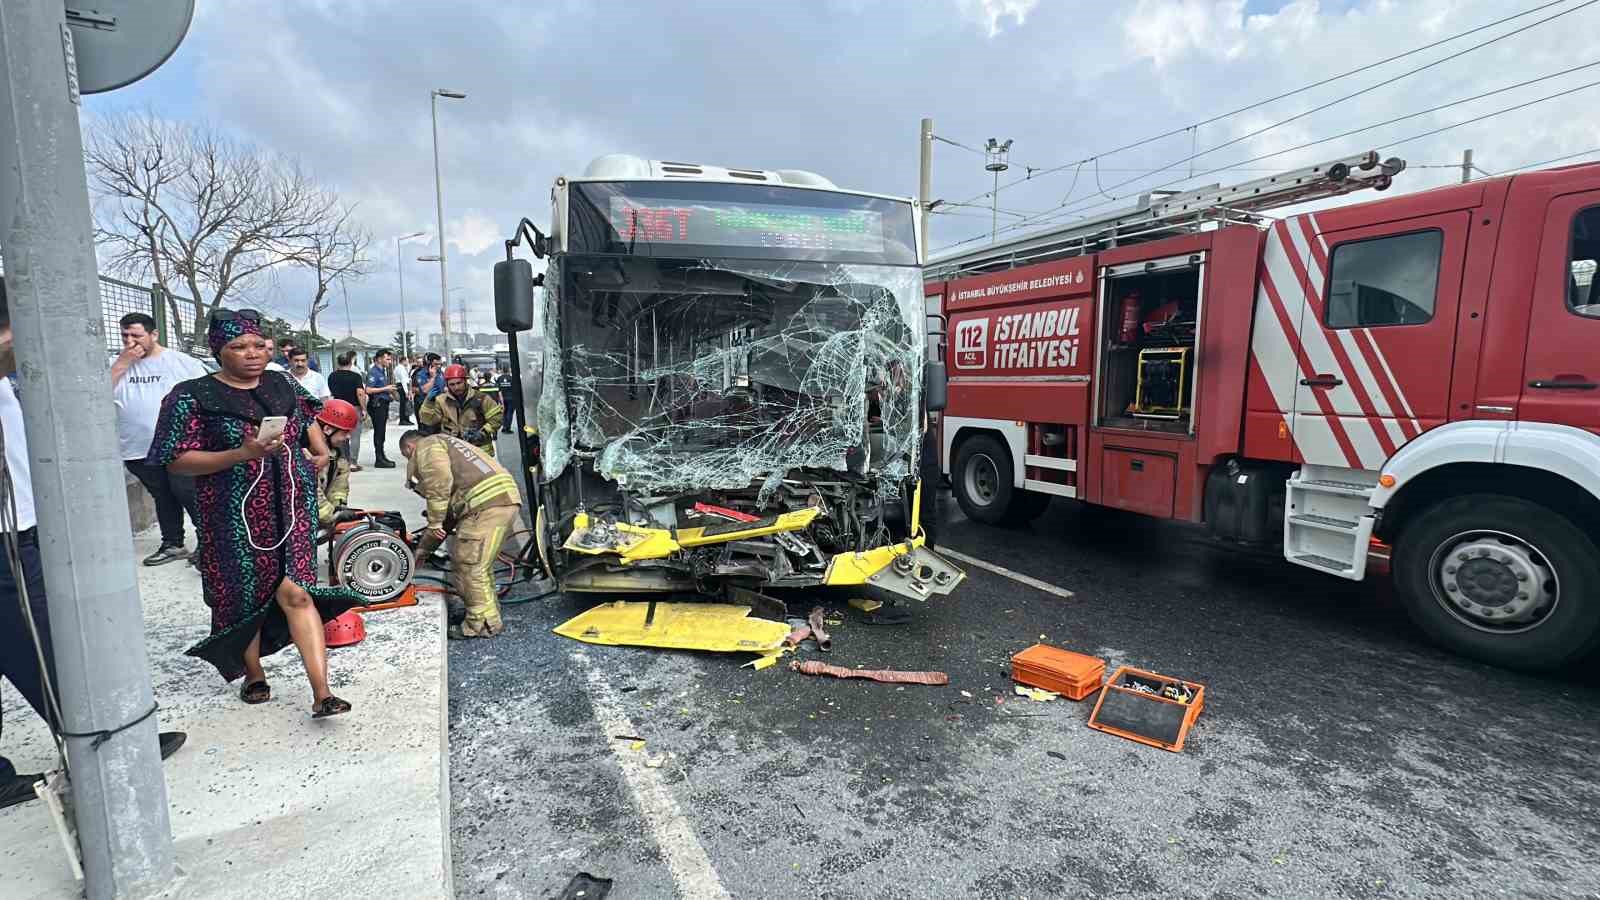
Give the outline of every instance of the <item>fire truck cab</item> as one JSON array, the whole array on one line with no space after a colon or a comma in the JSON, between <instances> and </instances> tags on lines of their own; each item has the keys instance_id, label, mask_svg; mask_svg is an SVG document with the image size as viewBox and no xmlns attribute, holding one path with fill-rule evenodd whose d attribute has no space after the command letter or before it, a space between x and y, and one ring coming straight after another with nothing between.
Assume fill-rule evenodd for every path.
<instances>
[{"instance_id":1,"label":"fire truck cab","mask_svg":"<svg viewBox=\"0 0 1600 900\"><path fill-rule=\"evenodd\" d=\"M1600 163L1497 178L1275 219L1265 210L1388 184L1405 164L1369 153L1242 185L1147 199L1135 209L933 261L925 288L949 319L949 403L942 421L942 462L964 514L991 525L1028 521L1053 497L1204 524L1220 539L1281 548L1287 560L1338 577L1361 580L1390 546L1393 584L1410 617L1432 638L1464 654L1514 668L1550 668L1572 663L1600 644L1600 180Z\"/></svg>"}]
</instances>

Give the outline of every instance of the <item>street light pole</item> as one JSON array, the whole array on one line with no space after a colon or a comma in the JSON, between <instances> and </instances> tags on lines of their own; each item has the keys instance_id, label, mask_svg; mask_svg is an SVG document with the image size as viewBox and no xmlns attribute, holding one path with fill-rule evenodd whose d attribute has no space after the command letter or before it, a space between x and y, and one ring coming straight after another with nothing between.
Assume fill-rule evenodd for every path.
<instances>
[{"instance_id":1,"label":"street light pole","mask_svg":"<svg viewBox=\"0 0 1600 900\"><path fill-rule=\"evenodd\" d=\"M403 258L400 253L400 245L404 241L423 236L426 232L419 231L410 234L396 237L397 270L399 281L399 294L402 346L402 359L409 359L409 336L406 323L403 276Z\"/></svg>"},{"instance_id":2,"label":"street light pole","mask_svg":"<svg viewBox=\"0 0 1600 900\"><path fill-rule=\"evenodd\" d=\"M991 137L985 146L986 162L985 169L993 173L994 183L991 196L992 204L991 244L997 239L999 175L1009 168L1008 154L1013 141L1009 138L1002 143Z\"/></svg>"},{"instance_id":3,"label":"street light pole","mask_svg":"<svg viewBox=\"0 0 1600 900\"><path fill-rule=\"evenodd\" d=\"M443 89L433 89L430 94L436 192L436 208L439 239L439 260L441 303L440 314L441 324L445 333L447 346L449 342L447 270L446 259L447 253L442 208L442 181L440 173L437 120L437 100L441 97L449 99L463 99L467 96L462 92Z\"/></svg>"}]
</instances>

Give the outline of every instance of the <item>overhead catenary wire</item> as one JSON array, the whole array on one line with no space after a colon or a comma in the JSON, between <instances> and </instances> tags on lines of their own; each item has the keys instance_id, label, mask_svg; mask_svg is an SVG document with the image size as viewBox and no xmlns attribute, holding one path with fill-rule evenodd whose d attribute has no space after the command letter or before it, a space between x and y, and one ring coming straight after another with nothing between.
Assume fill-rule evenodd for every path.
<instances>
[{"instance_id":1,"label":"overhead catenary wire","mask_svg":"<svg viewBox=\"0 0 1600 900\"><path fill-rule=\"evenodd\" d=\"M929 133L930 139L950 145L974 154L987 158L987 153L983 150L955 140L936 134ZM1036 168L1013 160L1013 164L1021 167L1031 173Z\"/></svg>"},{"instance_id":2,"label":"overhead catenary wire","mask_svg":"<svg viewBox=\"0 0 1600 900\"><path fill-rule=\"evenodd\" d=\"M1535 162L1524 164L1504 170L1499 174L1504 175L1526 170L1541 168L1548 165L1573 159L1577 157L1595 154L1600 154L1600 146L1589 149Z\"/></svg>"},{"instance_id":3,"label":"overhead catenary wire","mask_svg":"<svg viewBox=\"0 0 1600 900\"><path fill-rule=\"evenodd\" d=\"M1240 161L1241 166L1338 140L1510 91L1600 65L1599 60L1563 70L1409 113ZM1456 123L1383 145L1377 149L1385 149L1488 118L1518 110L1600 85L1600 81L1593 81L1568 89L1484 114L1473 119ZM1229 167L1218 167L1190 176L1174 179L1152 188L1156 190L1174 185L1194 177L1201 177L1227 171ZM1035 218L1033 222L1051 221L1056 214L1052 211ZM1079 206L1065 212L1070 213L1096 207L1102 204ZM1459 169L1459 163L1450 167Z\"/></svg>"},{"instance_id":4,"label":"overhead catenary wire","mask_svg":"<svg viewBox=\"0 0 1600 900\"><path fill-rule=\"evenodd\" d=\"M1470 102L1508 90L1556 77L1600 63L1596 62L1545 76L1409 114L1263 154L1231 164L1199 172L1191 177L1198 178L1229 170L1233 166L1247 165L1390 125L1400 121ZM1599 86L1600 81L1593 81L1534 99L1477 115L1472 118L1442 126L1382 144L1376 149L1387 149L1512 112ZM1077 216L1113 201L1114 199L1074 206L1064 203L1038 216L1009 223L999 231L1009 231L1025 227L1062 221L1066 216ZM986 235L978 235L937 248L936 252L984 239ZM1184 175L1144 190L1158 190L1189 180L1191 176ZM1168 171L1170 166L1157 171Z\"/></svg>"},{"instance_id":5,"label":"overhead catenary wire","mask_svg":"<svg viewBox=\"0 0 1600 900\"><path fill-rule=\"evenodd\" d=\"M1025 177L1012 180L993 189L968 198L965 202L971 202L985 198L996 191L1036 178L1073 168L1077 169L1100 158L1140 147L1214 123L1382 66L1559 5L1569 0L1553 0L1531 8L1361 66L1187 125L1059 165L1029 170ZM1437 60L1421 68L1427 68L1450 60L1590 5L1597 0L1587 0L1578 5ZM1195 153L1164 168L1187 163L1210 151ZM1357 93L1364 93L1394 81L1391 79ZM1263 132L1295 120L1291 119L1266 127ZM1402 78L1421 70L1416 69L1395 78ZM1295 117L1299 118L1318 110L1313 110Z\"/></svg>"},{"instance_id":6,"label":"overhead catenary wire","mask_svg":"<svg viewBox=\"0 0 1600 900\"><path fill-rule=\"evenodd\" d=\"M1236 145L1314 114L1323 111L1453 60L1600 2L1600 0L1585 0L1575 6L1485 40L1445 56L1346 94L1177 160L1163 167L1160 171L1166 171L1228 147ZM1115 199L1110 192L1138 181L1144 176L1122 180L1108 189L1098 186L1102 195ZM1530 81L1513 87L1534 83ZM1556 77L1562 73L1556 73L1548 77Z\"/></svg>"}]
</instances>

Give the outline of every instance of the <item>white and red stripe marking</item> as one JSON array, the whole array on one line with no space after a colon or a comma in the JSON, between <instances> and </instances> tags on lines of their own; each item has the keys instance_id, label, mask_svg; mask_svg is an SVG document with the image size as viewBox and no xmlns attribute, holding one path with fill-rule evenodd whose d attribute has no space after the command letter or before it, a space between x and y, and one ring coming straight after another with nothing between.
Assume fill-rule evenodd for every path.
<instances>
[{"instance_id":1,"label":"white and red stripe marking","mask_svg":"<svg viewBox=\"0 0 1600 900\"><path fill-rule=\"evenodd\" d=\"M1323 288L1329 263L1328 249L1311 214L1276 222L1269 232L1264 249L1251 349L1280 413L1290 419L1295 443L1307 463L1371 470L1379 469L1385 460L1421 430L1403 390L1370 328L1323 329ZM1329 374L1343 382L1330 388L1300 391L1299 379Z\"/></svg>"}]
</instances>

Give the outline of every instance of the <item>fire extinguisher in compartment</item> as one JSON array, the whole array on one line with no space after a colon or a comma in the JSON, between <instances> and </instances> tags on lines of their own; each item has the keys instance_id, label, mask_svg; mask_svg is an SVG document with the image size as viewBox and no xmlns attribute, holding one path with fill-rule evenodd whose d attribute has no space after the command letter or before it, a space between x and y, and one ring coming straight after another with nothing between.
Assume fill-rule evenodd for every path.
<instances>
[{"instance_id":1,"label":"fire extinguisher in compartment","mask_svg":"<svg viewBox=\"0 0 1600 900\"><path fill-rule=\"evenodd\" d=\"M1141 325L1141 301L1137 291L1128 294L1122 301L1118 335L1118 343L1125 345L1131 345L1137 341Z\"/></svg>"}]
</instances>

